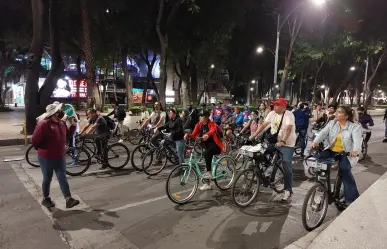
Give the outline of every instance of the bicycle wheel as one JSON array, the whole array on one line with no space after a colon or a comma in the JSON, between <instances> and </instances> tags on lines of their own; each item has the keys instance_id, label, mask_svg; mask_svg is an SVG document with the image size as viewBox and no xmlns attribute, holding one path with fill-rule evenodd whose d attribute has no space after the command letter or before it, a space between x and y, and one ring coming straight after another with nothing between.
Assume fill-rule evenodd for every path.
<instances>
[{"instance_id":1,"label":"bicycle wheel","mask_svg":"<svg viewBox=\"0 0 387 249\"><path fill-rule=\"evenodd\" d=\"M215 177L214 182L217 187L222 190L226 190L230 188L231 187L236 174L236 163L234 159L232 157L228 156L224 156L222 157L216 161L216 163L214 167Z\"/></svg>"},{"instance_id":2,"label":"bicycle wheel","mask_svg":"<svg viewBox=\"0 0 387 249\"><path fill-rule=\"evenodd\" d=\"M142 168L145 173L150 176L153 176L158 174L166 167L167 161L167 157L165 149L161 148L156 148L149 151L145 154L143 159L142 162Z\"/></svg>"},{"instance_id":3,"label":"bicycle wheel","mask_svg":"<svg viewBox=\"0 0 387 249\"><path fill-rule=\"evenodd\" d=\"M143 171L142 168L142 161L145 155L149 150L149 146L145 144L140 144L132 151L131 156L131 164L134 169L141 172Z\"/></svg>"},{"instance_id":4,"label":"bicycle wheel","mask_svg":"<svg viewBox=\"0 0 387 249\"><path fill-rule=\"evenodd\" d=\"M32 146L30 146L27 150L25 156L27 163L34 167L40 167L40 165L38 159L37 150Z\"/></svg>"},{"instance_id":5,"label":"bicycle wheel","mask_svg":"<svg viewBox=\"0 0 387 249\"><path fill-rule=\"evenodd\" d=\"M166 182L166 192L169 199L173 202L177 204L184 204L190 201L194 196L197 190L199 182L199 178L196 171L192 168L187 165L178 166L173 169L169 175ZM182 188L176 191L172 190L174 185L176 185L176 188L180 187ZM188 187L191 182L193 185L192 187ZM189 193L184 197L186 193Z\"/></svg>"},{"instance_id":6,"label":"bicycle wheel","mask_svg":"<svg viewBox=\"0 0 387 249\"><path fill-rule=\"evenodd\" d=\"M91 157L88 151L84 148L82 148L72 147L67 150L66 155L66 174L72 176L77 176L81 175L86 172L89 168L91 164Z\"/></svg>"},{"instance_id":7,"label":"bicycle wheel","mask_svg":"<svg viewBox=\"0 0 387 249\"><path fill-rule=\"evenodd\" d=\"M281 154L277 152L276 158L273 166L273 170L270 177L271 187L275 192L279 193L283 193L285 187L284 184L285 175L287 171L287 170L284 166L283 168L282 154Z\"/></svg>"},{"instance_id":8,"label":"bicycle wheel","mask_svg":"<svg viewBox=\"0 0 387 249\"><path fill-rule=\"evenodd\" d=\"M293 152L297 155L301 155L301 144L299 136L297 136L296 141L295 148L295 152Z\"/></svg>"},{"instance_id":9,"label":"bicycle wheel","mask_svg":"<svg viewBox=\"0 0 387 249\"><path fill-rule=\"evenodd\" d=\"M86 141L83 143L83 147L89 152L91 158L93 158L95 156L97 149L96 144L92 141Z\"/></svg>"},{"instance_id":10,"label":"bicycle wheel","mask_svg":"<svg viewBox=\"0 0 387 249\"><path fill-rule=\"evenodd\" d=\"M334 201L336 208L340 211L342 211L346 209L344 191L344 185L342 182L341 178L338 176L335 182L334 189L334 197L335 201Z\"/></svg>"},{"instance_id":11,"label":"bicycle wheel","mask_svg":"<svg viewBox=\"0 0 387 249\"><path fill-rule=\"evenodd\" d=\"M361 153L359 153L359 161L363 160L365 159L367 155L368 147L367 143L365 143L364 139L362 143Z\"/></svg>"},{"instance_id":12,"label":"bicycle wheel","mask_svg":"<svg viewBox=\"0 0 387 249\"><path fill-rule=\"evenodd\" d=\"M131 129L133 130L129 130L128 133L127 139L131 144L135 145L139 145L142 137L143 137L142 134L139 129Z\"/></svg>"},{"instance_id":13,"label":"bicycle wheel","mask_svg":"<svg viewBox=\"0 0 387 249\"><path fill-rule=\"evenodd\" d=\"M117 170L117 169L121 169L127 165L129 161L130 157L130 152L129 150L124 144L120 143L114 143L116 144L109 145L106 150L105 153L107 165L109 168Z\"/></svg>"},{"instance_id":14,"label":"bicycle wheel","mask_svg":"<svg viewBox=\"0 0 387 249\"><path fill-rule=\"evenodd\" d=\"M311 187L305 197L302 209L302 222L304 227L307 231L311 231L320 226L323 222L327 212L328 208L328 192L326 187L321 183L317 183ZM320 214L316 216L314 223L311 219L312 214L307 213L307 207L310 207L313 214L320 212Z\"/></svg>"},{"instance_id":15,"label":"bicycle wheel","mask_svg":"<svg viewBox=\"0 0 387 249\"><path fill-rule=\"evenodd\" d=\"M236 170L238 171L242 169L245 164L248 160L249 158L240 153L239 149L235 149L231 151L230 151L228 155L234 159L236 163Z\"/></svg>"},{"instance_id":16,"label":"bicycle wheel","mask_svg":"<svg viewBox=\"0 0 387 249\"><path fill-rule=\"evenodd\" d=\"M231 191L231 195L232 199L236 206L243 208L251 204L251 203L256 197L259 191L260 179L256 173L251 167L242 171L236 176L235 180L232 185ZM244 199L239 199L240 196L245 197Z\"/></svg>"}]
</instances>

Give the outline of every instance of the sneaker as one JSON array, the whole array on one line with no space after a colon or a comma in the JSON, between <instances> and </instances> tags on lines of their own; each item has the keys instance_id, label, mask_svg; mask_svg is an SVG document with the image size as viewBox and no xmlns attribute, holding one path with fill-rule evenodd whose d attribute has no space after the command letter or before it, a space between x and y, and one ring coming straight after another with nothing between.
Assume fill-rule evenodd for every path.
<instances>
[{"instance_id":1,"label":"sneaker","mask_svg":"<svg viewBox=\"0 0 387 249\"><path fill-rule=\"evenodd\" d=\"M211 184L203 184L199 189L202 191L209 190L213 189L212 188Z\"/></svg>"},{"instance_id":2,"label":"sneaker","mask_svg":"<svg viewBox=\"0 0 387 249\"><path fill-rule=\"evenodd\" d=\"M52 201L50 197L47 197L43 199L41 203L41 204L47 208L51 208L55 207L55 205Z\"/></svg>"},{"instance_id":3,"label":"sneaker","mask_svg":"<svg viewBox=\"0 0 387 249\"><path fill-rule=\"evenodd\" d=\"M100 170L104 170L108 168L108 166L104 165L103 165L98 169Z\"/></svg>"},{"instance_id":4,"label":"sneaker","mask_svg":"<svg viewBox=\"0 0 387 249\"><path fill-rule=\"evenodd\" d=\"M119 138L118 143L122 143L123 141L124 140L120 139Z\"/></svg>"},{"instance_id":5,"label":"sneaker","mask_svg":"<svg viewBox=\"0 0 387 249\"><path fill-rule=\"evenodd\" d=\"M80 201L75 199L71 197L70 198L66 200L66 208L71 208L75 206L79 205L80 202L78 202Z\"/></svg>"},{"instance_id":6,"label":"sneaker","mask_svg":"<svg viewBox=\"0 0 387 249\"><path fill-rule=\"evenodd\" d=\"M284 193L282 200L283 201L290 201L291 199L291 197L292 193L291 195L290 191L285 190Z\"/></svg>"},{"instance_id":7,"label":"sneaker","mask_svg":"<svg viewBox=\"0 0 387 249\"><path fill-rule=\"evenodd\" d=\"M207 171L207 172L203 174L203 179L212 179L212 175L211 172Z\"/></svg>"}]
</instances>

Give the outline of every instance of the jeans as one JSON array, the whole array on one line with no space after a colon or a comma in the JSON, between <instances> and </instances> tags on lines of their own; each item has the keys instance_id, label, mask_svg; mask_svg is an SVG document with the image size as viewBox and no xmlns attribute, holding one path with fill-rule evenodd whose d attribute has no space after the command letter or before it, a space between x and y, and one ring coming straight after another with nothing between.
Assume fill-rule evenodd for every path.
<instances>
[{"instance_id":1,"label":"jeans","mask_svg":"<svg viewBox=\"0 0 387 249\"><path fill-rule=\"evenodd\" d=\"M110 135L110 132L106 132L108 133L105 133L97 135L94 136L94 140L96 144L97 148L97 155L98 155L102 156L103 150L104 141L107 141Z\"/></svg>"},{"instance_id":2,"label":"jeans","mask_svg":"<svg viewBox=\"0 0 387 249\"><path fill-rule=\"evenodd\" d=\"M277 148L282 154L283 158L284 176L284 189L292 193L292 180L293 176L292 173L292 161L295 148L291 147L282 146Z\"/></svg>"},{"instance_id":3,"label":"jeans","mask_svg":"<svg viewBox=\"0 0 387 249\"><path fill-rule=\"evenodd\" d=\"M213 157L215 155L217 155L221 153L221 149L214 143L212 143L208 145L203 153L203 156L205 160L206 166L207 171L211 172L211 169Z\"/></svg>"},{"instance_id":4,"label":"jeans","mask_svg":"<svg viewBox=\"0 0 387 249\"><path fill-rule=\"evenodd\" d=\"M122 137L123 133L123 121L120 121L118 120L116 133L118 137Z\"/></svg>"},{"instance_id":5,"label":"jeans","mask_svg":"<svg viewBox=\"0 0 387 249\"><path fill-rule=\"evenodd\" d=\"M175 141L177 154L179 158L179 163L182 164L184 163L185 152L186 142L185 140L178 140L180 141Z\"/></svg>"},{"instance_id":6,"label":"jeans","mask_svg":"<svg viewBox=\"0 0 387 249\"><path fill-rule=\"evenodd\" d=\"M367 144L368 142L369 141L372 134L372 133L370 130L368 133L367 131L364 139Z\"/></svg>"},{"instance_id":7,"label":"jeans","mask_svg":"<svg viewBox=\"0 0 387 249\"><path fill-rule=\"evenodd\" d=\"M299 136L301 149L301 156L305 155L304 154L304 153L306 146L306 141L307 129L299 129L298 132L299 132Z\"/></svg>"},{"instance_id":8,"label":"jeans","mask_svg":"<svg viewBox=\"0 0 387 249\"><path fill-rule=\"evenodd\" d=\"M49 197L50 193L50 186L52 179L54 170L58 180L62 193L65 198L66 199L70 197L71 197L69 186L66 175L66 164L65 157L63 157L59 159L49 159L38 156L38 158L40 166L43 176L42 189L43 193L43 197L45 198Z\"/></svg>"},{"instance_id":9,"label":"jeans","mask_svg":"<svg viewBox=\"0 0 387 249\"><path fill-rule=\"evenodd\" d=\"M351 166L349 160L347 156L341 156L341 158L339 158L339 173L344 186L344 194L346 202L350 203L356 200L359 196L359 194L355 180L351 171ZM330 150L326 150L320 153L320 158L325 159L334 158L334 157L337 153L334 152Z\"/></svg>"}]
</instances>

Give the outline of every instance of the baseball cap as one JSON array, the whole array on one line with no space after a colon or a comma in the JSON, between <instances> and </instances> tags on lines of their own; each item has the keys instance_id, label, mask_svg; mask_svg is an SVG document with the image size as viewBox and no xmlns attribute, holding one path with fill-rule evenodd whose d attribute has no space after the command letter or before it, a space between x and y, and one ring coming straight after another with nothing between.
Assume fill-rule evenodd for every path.
<instances>
[{"instance_id":1,"label":"baseball cap","mask_svg":"<svg viewBox=\"0 0 387 249\"><path fill-rule=\"evenodd\" d=\"M273 101L272 104L275 106L282 106L287 107L287 103L286 99L282 98L278 98L280 99L277 99L277 101Z\"/></svg>"}]
</instances>

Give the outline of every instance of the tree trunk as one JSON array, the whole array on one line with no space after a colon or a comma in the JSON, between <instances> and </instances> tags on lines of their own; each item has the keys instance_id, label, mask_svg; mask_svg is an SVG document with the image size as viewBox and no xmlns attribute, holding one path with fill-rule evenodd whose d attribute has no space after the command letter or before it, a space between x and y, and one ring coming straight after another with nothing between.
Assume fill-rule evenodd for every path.
<instances>
[{"instance_id":1,"label":"tree trunk","mask_svg":"<svg viewBox=\"0 0 387 249\"><path fill-rule=\"evenodd\" d=\"M198 88L198 81L197 68L196 63L192 61L191 70L191 102L195 103L197 102Z\"/></svg>"},{"instance_id":2,"label":"tree trunk","mask_svg":"<svg viewBox=\"0 0 387 249\"><path fill-rule=\"evenodd\" d=\"M181 94L182 81L181 77L179 77L179 81L178 83L177 90L175 90L175 104L179 105L182 104L181 100L181 96L180 92Z\"/></svg>"},{"instance_id":3,"label":"tree trunk","mask_svg":"<svg viewBox=\"0 0 387 249\"><path fill-rule=\"evenodd\" d=\"M80 0L82 16L82 23L83 31L84 47L86 66L86 75L87 89L89 101L89 107L93 107L95 105L96 108L100 108L101 104L100 94L99 92L99 88L95 81L94 72L94 63L92 51L91 40L88 12L88 0Z\"/></svg>"},{"instance_id":4,"label":"tree trunk","mask_svg":"<svg viewBox=\"0 0 387 249\"><path fill-rule=\"evenodd\" d=\"M302 95L303 85L304 75L304 71L303 73L302 71L300 80L299 85L299 93L297 97L297 104L301 101Z\"/></svg>"},{"instance_id":5,"label":"tree trunk","mask_svg":"<svg viewBox=\"0 0 387 249\"><path fill-rule=\"evenodd\" d=\"M79 111L80 107L80 84L82 79L81 62L81 56L79 53L77 56L76 64L77 68L77 72L76 91L76 107Z\"/></svg>"},{"instance_id":6,"label":"tree trunk","mask_svg":"<svg viewBox=\"0 0 387 249\"><path fill-rule=\"evenodd\" d=\"M38 104L38 83L40 67L40 64L43 52L44 43L43 38L44 16L44 8L42 0L31 0L32 9L33 29L33 35L31 44L28 55L27 70L27 77L25 93L25 110L26 126L27 134L32 134L34 130L36 123L36 119L38 115L37 102Z\"/></svg>"},{"instance_id":7,"label":"tree trunk","mask_svg":"<svg viewBox=\"0 0 387 249\"><path fill-rule=\"evenodd\" d=\"M132 100L132 87L131 82L129 76L127 60L127 55L125 51L122 55L122 66L124 77L125 86L127 99L127 110L129 111L131 106Z\"/></svg>"},{"instance_id":8,"label":"tree trunk","mask_svg":"<svg viewBox=\"0 0 387 249\"><path fill-rule=\"evenodd\" d=\"M0 92L2 96L3 93L3 87L5 79L4 80L5 67L3 67L0 71ZM4 102L1 98L0 103L0 107L4 107L5 103L5 99Z\"/></svg>"},{"instance_id":9,"label":"tree trunk","mask_svg":"<svg viewBox=\"0 0 387 249\"><path fill-rule=\"evenodd\" d=\"M189 106L188 105L190 101L189 94L189 84L190 86L189 80L189 76L185 75L182 71L182 83L181 87L182 89L182 99L183 107Z\"/></svg>"}]
</instances>

